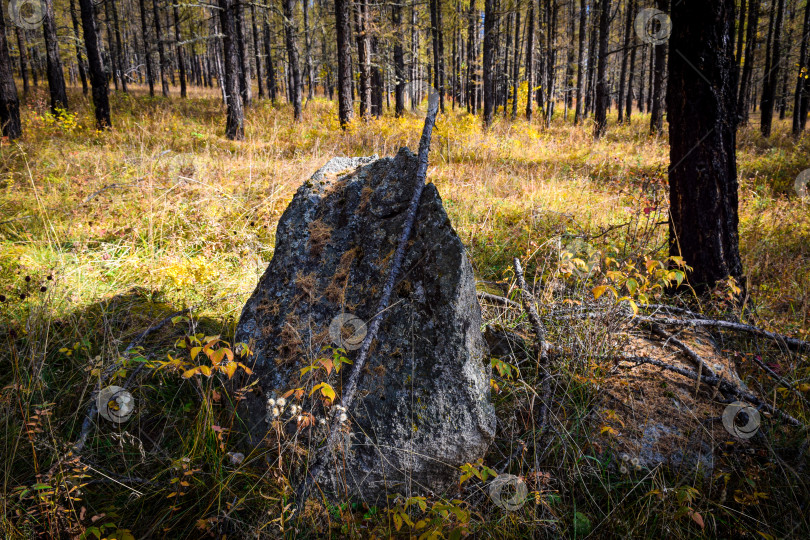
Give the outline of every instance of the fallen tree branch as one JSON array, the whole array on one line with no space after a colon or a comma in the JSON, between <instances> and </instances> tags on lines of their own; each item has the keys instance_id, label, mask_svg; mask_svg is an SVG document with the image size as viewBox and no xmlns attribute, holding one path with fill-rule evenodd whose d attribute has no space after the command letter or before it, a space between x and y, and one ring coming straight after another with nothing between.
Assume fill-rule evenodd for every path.
<instances>
[{"instance_id":1,"label":"fallen tree branch","mask_svg":"<svg viewBox=\"0 0 810 540\"><path fill-rule=\"evenodd\" d=\"M521 304L507 298L480 291L477 291L477 296L480 300L484 300L493 303L501 304L509 307L516 308L520 308Z\"/></svg>"},{"instance_id":2,"label":"fallen tree branch","mask_svg":"<svg viewBox=\"0 0 810 540\"><path fill-rule=\"evenodd\" d=\"M356 359L350 376L341 396L341 405L345 410L349 410L373 340L375 339L395 285L415 222L419 204L425 184L432 131L435 124L439 103L439 94L435 90L430 93L428 111L420 142L417 158L416 187L408 208L403 228L378 305ZM312 467L297 490L296 498L297 506L301 509L306 501L311 484L320 475L324 465L324 454L336 445L342 424L336 414L330 428L324 451L316 455Z\"/></svg>"},{"instance_id":3,"label":"fallen tree branch","mask_svg":"<svg viewBox=\"0 0 810 540\"><path fill-rule=\"evenodd\" d=\"M667 332L659 325L655 324L651 324L650 327L652 332L665 340L665 344L667 342L671 343L685 354L695 365L698 369L698 374L706 373L711 377L717 377L717 375L702 357L701 357L683 342Z\"/></svg>"},{"instance_id":4,"label":"fallen tree branch","mask_svg":"<svg viewBox=\"0 0 810 540\"><path fill-rule=\"evenodd\" d=\"M696 381L701 381L711 386L717 386L723 393L738 399L747 401L768 412L783 419L790 424L797 427L806 427L803 423L792 416L764 402L752 394L744 392L738 387L729 381L719 376L712 377L705 375L699 375L698 373L647 357L618 357L622 361L632 362L638 365L643 364L653 365L661 368L681 375Z\"/></svg>"},{"instance_id":5,"label":"fallen tree branch","mask_svg":"<svg viewBox=\"0 0 810 540\"><path fill-rule=\"evenodd\" d=\"M516 256L513 260L513 264L519 289L520 289L523 306L529 318L535 337L538 356L545 362L547 359L547 349L545 341L546 332L534 305L533 297L530 293L524 278L523 271L519 260Z\"/></svg>"},{"instance_id":6,"label":"fallen tree branch","mask_svg":"<svg viewBox=\"0 0 810 540\"><path fill-rule=\"evenodd\" d=\"M771 377L791 391L810 409L810 403L802 394L802 393L791 384L786 381L769 367L758 359L756 356L753 361Z\"/></svg>"},{"instance_id":7,"label":"fallen tree branch","mask_svg":"<svg viewBox=\"0 0 810 540\"><path fill-rule=\"evenodd\" d=\"M714 319L678 319L666 317L662 318L651 317L638 315L634 317L634 321L673 326L700 327L708 327L725 329L748 333L754 335L768 338L783 344L789 348L799 351L804 350L810 351L810 342L767 331L751 325L746 324Z\"/></svg>"}]
</instances>

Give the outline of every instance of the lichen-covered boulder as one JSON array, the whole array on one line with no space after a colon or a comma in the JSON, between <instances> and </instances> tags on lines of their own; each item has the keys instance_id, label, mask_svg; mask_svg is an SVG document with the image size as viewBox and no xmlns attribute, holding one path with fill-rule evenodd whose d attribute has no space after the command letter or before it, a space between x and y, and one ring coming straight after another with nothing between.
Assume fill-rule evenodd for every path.
<instances>
[{"instance_id":1,"label":"lichen-covered boulder","mask_svg":"<svg viewBox=\"0 0 810 540\"><path fill-rule=\"evenodd\" d=\"M489 394L490 371L472 268L461 242L450 223L435 186L428 184L423 191L413 232L395 290L361 376L355 399L347 412L342 447L326 450L330 462L317 482L325 493L380 504L388 495L442 493L458 482L460 466L482 457L495 432L495 417ZM314 415L298 433L309 440L311 458L326 440L323 418L332 418L335 412L318 391L308 397L315 385L325 382L337 392L336 404L354 365L342 364L340 372L325 369L317 360L334 357L334 348L342 346L348 359L355 360L365 327L375 313L416 184L417 157L404 147L394 158L335 158L300 187L278 223L274 257L243 310L235 341L249 344L253 354L249 361L259 382L241 403L241 416L257 445L278 413L267 399L303 387L303 412ZM302 369L313 364L322 366L302 373Z\"/></svg>"}]
</instances>

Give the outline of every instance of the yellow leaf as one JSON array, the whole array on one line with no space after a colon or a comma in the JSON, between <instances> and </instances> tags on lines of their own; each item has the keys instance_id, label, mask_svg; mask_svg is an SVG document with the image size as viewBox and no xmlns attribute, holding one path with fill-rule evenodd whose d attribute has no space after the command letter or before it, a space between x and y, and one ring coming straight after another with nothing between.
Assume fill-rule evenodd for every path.
<instances>
[{"instance_id":1,"label":"yellow leaf","mask_svg":"<svg viewBox=\"0 0 810 540\"><path fill-rule=\"evenodd\" d=\"M242 363L238 363L239 366L242 367L246 374L249 375L253 374L252 370L248 367Z\"/></svg>"},{"instance_id":2,"label":"yellow leaf","mask_svg":"<svg viewBox=\"0 0 810 540\"><path fill-rule=\"evenodd\" d=\"M200 371L200 367L196 367L190 369L186 371L182 374L182 378L188 379L189 378L193 376Z\"/></svg>"},{"instance_id":3,"label":"yellow leaf","mask_svg":"<svg viewBox=\"0 0 810 540\"><path fill-rule=\"evenodd\" d=\"M229 362L229 363L225 365L224 369L229 379L231 379L235 373L237 369L237 363L233 362Z\"/></svg>"},{"instance_id":4,"label":"yellow leaf","mask_svg":"<svg viewBox=\"0 0 810 540\"><path fill-rule=\"evenodd\" d=\"M202 349L202 347L193 347L190 352L191 359L194 360L199 353Z\"/></svg>"},{"instance_id":5,"label":"yellow leaf","mask_svg":"<svg viewBox=\"0 0 810 540\"><path fill-rule=\"evenodd\" d=\"M595 299L599 299L604 293L607 289L607 285L601 285L596 287L592 290L592 291L594 295Z\"/></svg>"},{"instance_id":6,"label":"yellow leaf","mask_svg":"<svg viewBox=\"0 0 810 540\"><path fill-rule=\"evenodd\" d=\"M199 366L199 370L205 375L209 377L211 376L211 369L207 366Z\"/></svg>"}]
</instances>

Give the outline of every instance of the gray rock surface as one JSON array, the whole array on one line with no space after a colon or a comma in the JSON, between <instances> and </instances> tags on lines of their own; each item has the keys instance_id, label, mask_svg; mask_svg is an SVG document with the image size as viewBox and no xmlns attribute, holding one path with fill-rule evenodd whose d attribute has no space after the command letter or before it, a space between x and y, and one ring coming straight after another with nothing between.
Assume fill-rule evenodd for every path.
<instances>
[{"instance_id":1,"label":"gray rock surface","mask_svg":"<svg viewBox=\"0 0 810 540\"><path fill-rule=\"evenodd\" d=\"M329 450L333 459L318 482L325 493L380 504L390 495L440 493L457 485L460 465L482 458L495 432L495 417L489 394L490 369L472 268L461 242L450 224L435 186L428 184L422 195L414 231L394 294L372 347L344 428L346 433L342 447ZM300 370L322 358L331 358L334 340L329 331L333 319L345 312L368 322L374 315L415 187L417 157L404 147L394 158L335 158L300 187L278 224L274 257L243 310L235 341L249 343L255 354L249 359L259 383L241 404L241 416L257 445L269 429L267 398L303 386L307 394L318 382L327 382L339 393L354 366L343 366L339 374L319 369L302 375ZM299 430L299 435L309 441L310 454L325 441L325 428ZM300 402L318 421L330 412L315 395ZM357 351L348 345L347 358L354 360Z\"/></svg>"}]
</instances>

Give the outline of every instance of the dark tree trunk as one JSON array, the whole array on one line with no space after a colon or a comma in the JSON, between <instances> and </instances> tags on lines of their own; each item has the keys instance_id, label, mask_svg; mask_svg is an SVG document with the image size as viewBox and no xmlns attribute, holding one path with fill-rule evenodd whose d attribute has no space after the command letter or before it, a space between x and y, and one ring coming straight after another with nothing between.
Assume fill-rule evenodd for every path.
<instances>
[{"instance_id":1,"label":"dark tree trunk","mask_svg":"<svg viewBox=\"0 0 810 540\"><path fill-rule=\"evenodd\" d=\"M588 69L587 83L584 110L584 115L587 116L593 109L594 79L595 78L596 64L595 60L596 56L596 50L598 30L598 25L592 22L591 27L591 32L589 38L588 57L587 61Z\"/></svg>"},{"instance_id":2,"label":"dark tree trunk","mask_svg":"<svg viewBox=\"0 0 810 540\"><path fill-rule=\"evenodd\" d=\"M313 68L311 48L310 28L309 21L309 0L304 0L302 5L303 5L304 40L305 46L305 61L307 80L307 99L309 100L313 98L314 92L314 85Z\"/></svg>"},{"instance_id":3,"label":"dark tree trunk","mask_svg":"<svg viewBox=\"0 0 810 540\"><path fill-rule=\"evenodd\" d=\"M470 0L468 16L467 55L467 67L466 74L467 84L466 93L467 111L472 114L477 114L476 105L477 101L476 80L477 41L476 37L479 27L479 13L475 6L477 0Z\"/></svg>"},{"instance_id":4,"label":"dark tree trunk","mask_svg":"<svg viewBox=\"0 0 810 540\"><path fill-rule=\"evenodd\" d=\"M82 84L83 94L87 95L89 91L84 63L81 52L81 43L79 27L79 20L76 11L75 4L75 0L70 0L70 5L69 7L74 34L76 56L80 80ZM24 49L24 45L20 42L20 28L17 29L18 42L20 46L21 64L26 57ZM23 71L24 94L27 94L28 88L28 81L27 74Z\"/></svg>"},{"instance_id":5,"label":"dark tree trunk","mask_svg":"<svg viewBox=\"0 0 810 540\"><path fill-rule=\"evenodd\" d=\"M664 110L663 95L665 91L664 79L666 70L666 62L667 42L654 45L654 56L655 60L654 75L652 93L652 107L650 123L650 134L659 135L663 133L663 122ZM657 4L660 10L666 12L668 9L669 0L658 0Z\"/></svg>"},{"instance_id":6,"label":"dark tree trunk","mask_svg":"<svg viewBox=\"0 0 810 540\"><path fill-rule=\"evenodd\" d=\"M519 66L520 50L521 48L518 39L520 32L520 11L518 10L515 15L516 19L515 26L515 39L513 55L512 70L511 81L512 79L512 104L511 119L516 121L517 115L518 92L519 80Z\"/></svg>"},{"instance_id":7,"label":"dark tree trunk","mask_svg":"<svg viewBox=\"0 0 810 540\"><path fill-rule=\"evenodd\" d=\"M383 78L379 60L378 47L378 39L376 33L371 35L369 40L371 51L371 55L376 61L372 63L371 70L371 92L372 96L371 107L371 114L379 118L382 114L383 90Z\"/></svg>"},{"instance_id":8,"label":"dark tree trunk","mask_svg":"<svg viewBox=\"0 0 810 540\"><path fill-rule=\"evenodd\" d=\"M392 24L394 32L394 44L393 55L395 70L395 114L397 118L404 114L405 106L404 100L405 82L405 70L404 55L401 38L402 38L402 25L401 4L395 3L391 6L392 12Z\"/></svg>"},{"instance_id":9,"label":"dark tree trunk","mask_svg":"<svg viewBox=\"0 0 810 540\"><path fill-rule=\"evenodd\" d=\"M360 0L356 2L355 12L356 37L358 53L360 117L366 120L371 110L371 83L370 48L368 34L368 11L367 0Z\"/></svg>"},{"instance_id":10,"label":"dark tree trunk","mask_svg":"<svg viewBox=\"0 0 810 540\"><path fill-rule=\"evenodd\" d=\"M533 115L533 103L532 92L534 84L534 36L535 24L534 20L535 4L535 0L529 0L529 5L527 15L527 27L526 62L527 94L526 117L530 123Z\"/></svg>"},{"instance_id":11,"label":"dark tree trunk","mask_svg":"<svg viewBox=\"0 0 810 540\"><path fill-rule=\"evenodd\" d=\"M97 31L94 6L92 0L79 0L86 53L88 60L89 73L97 126L100 131L112 127L108 91L108 79L104 70Z\"/></svg>"},{"instance_id":12,"label":"dark tree trunk","mask_svg":"<svg viewBox=\"0 0 810 540\"><path fill-rule=\"evenodd\" d=\"M244 5L247 0L235 0L234 23L235 35L238 57L238 77L243 107L249 107L252 103L252 96L249 49L246 41L244 27L245 29Z\"/></svg>"},{"instance_id":13,"label":"dark tree trunk","mask_svg":"<svg viewBox=\"0 0 810 540\"><path fill-rule=\"evenodd\" d=\"M128 93L127 82L125 55L121 37L118 13L116 2L111 0L110 1L114 24L116 43L116 53L118 69L121 83L121 88L124 93Z\"/></svg>"},{"instance_id":14,"label":"dark tree trunk","mask_svg":"<svg viewBox=\"0 0 810 540\"><path fill-rule=\"evenodd\" d=\"M771 134L776 92L779 78L781 57L781 36L784 6L784 0L776 0L774 3L774 9L771 17L773 22L771 35L770 46L771 55L769 61L766 65L762 95L760 105L761 119L761 123L760 127L762 135L767 138Z\"/></svg>"},{"instance_id":15,"label":"dark tree trunk","mask_svg":"<svg viewBox=\"0 0 810 540\"><path fill-rule=\"evenodd\" d=\"M683 53L672 56L669 63L669 89L667 96L670 142L670 212L669 251L671 256L681 256L693 269L689 276L690 283L697 291L704 291L731 276L742 286L742 267L738 246L738 189L735 152L736 113L735 106L736 72L733 44L735 1L731 0L717 0L712 2L698 1L675 2L671 13L673 32L670 41L672 49Z\"/></svg>"},{"instance_id":16,"label":"dark tree trunk","mask_svg":"<svg viewBox=\"0 0 810 540\"><path fill-rule=\"evenodd\" d=\"M441 0L430 0L431 31L433 54L433 65L434 87L439 94L440 100L440 111L444 114L444 61L443 36L441 6Z\"/></svg>"},{"instance_id":17,"label":"dark tree trunk","mask_svg":"<svg viewBox=\"0 0 810 540\"><path fill-rule=\"evenodd\" d=\"M267 72L267 90L270 101L275 102L277 98L277 87L276 76L272 54L272 47L270 29L269 23L266 15L263 25L263 27L265 53Z\"/></svg>"},{"instance_id":18,"label":"dark tree trunk","mask_svg":"<svg viewBox=\"0 0 810 540\"><path fill-rule=\"evenodd\" d=\"M25 41L25 34L23 29L15 26L15 30L19 51L20 71L23 84L23 95L27 97L29 90L28 66L27 49L27 45ZM87 94L86 78L84 78L84 73L79 52L79 41L77 37L76 41L77 55L84 88L84 93Z\"/></svg>"},{"instance_id":19,"label":"dark tree trunk","mask_svg":"<svg viewBox=\"0 0 810 540\"><path fill-rule=\"evenodd\" d=\"M587 28L587 0L580 0L579 29L579 44L577 64L577 78L576 99L574 121L574 125L578 124L583 112L583 103L585 84L584 60Z\"/></svg>"},{"instance_id":20,"label":"dark tree trunk","mask_svg":"<svg viewBox=\"0 0 810 540\"><path fill-rule=\"evenodd\" d=\"M169 86L166 72L168 68L166 61L165 51L163 42L163 38L158 5L159 0L153 0L153 22L158 50L159 66L159 71L162 89L162 95L165 97L169 97Z\"/></svg>"},{"instance_id":21,"label":"dark tree trunk","mask_svg":"<svg viewBox=\"0 0 810 540\"><path fill-rule=\"evenodd\" d=\"M139 0L143 45L144 52L143 50L147 73L147 80L149 88L149 92L150 96L154 96L154 72L152 64L151 53L149 43L148 24L147 26L145 0Z\"/></svg>"},{"instance_id":22,"label":"dark tree trunk","mask_svg":"<svg viewBox=\"0 0 810 540\"><path fill-rule=\"evenodd\" d=\"M256 14L256 8L254 4L250 4L251 16L251 21L254 50L254 57L256 68L256 75L258 87L258 96L261 100L265 96L264 87L263 74L261 60L261 52Z\"/></svg>"},{"instance_id":23,"label":"dark tree trunk","mask_svg":"<svg viewBox=\"0 0 810 540\"><path fill-rule=\"evenodd\" d=\"M609 90L607 80L607 50L609 34L610 6L609 0L600 0L599 7L599 45L597 75L596 92L596 99L594 117L595 121L594 136L597 138L601 137L605 132L607 124L607 110L609 95Z\"/></svg>"},{"instance_id":24,"label":"dark tree trunk","mask_svg":"<svg viewBox=\"0 0 810 540\"><path fill-rule=\"evenodd\" d=\"M630 123L632 112L632 108L634 91L633 82L635 78L636 60L637 46L634 44L631 49L627 85L625 122ZM636 12L637 0L630 0L632 5L631 10L632 14ZM620 102L619 107L623 106Z\"/></svg>"},{"instance_id":25,"label":"dark tree trunk","mask_svg":"<svg viewBox=\"0 0 810 540\"><path fill-rule=\"evenodd\" d=\"M740 125L747 125L749 116L749 97L751 86L755 56L757 32L757 27L759 23L759 16L760 0L749 0L747 28L743 67L737 100L737 107L738 121Z\"/></svg>"},{"instance_id":26,"label":"dark tree trunk","mask_svg":"<svg viewBox=\"0 0 810 540\"><path fill-rule=\"evenodd\" d=\"M495 105L495 67L494 63L495 57L497 17L496 11L494 8L494 0L485 0L484 36L483 47L483 119L485 127L489 127L492 123L494 117Z\"/></svg>"},{"instance_id":27,"label":"dark tree trunk","mask_svg":"<svg viewBox=\"0 0 810 540\"><path fill-rule=\"evenodd\" d=\"M284 23L289 66L290 66L290 91L294 112L294 121L300 121L302 112L302 87L297 45L297 26L295 22L293 10L295 0L284 0L283 5Z\"/></svg>"},{"instance_id":28,"label":"dark tree trunk","mask_svg":"<svg viewBox=\"0 0 810 540\"><path fill-rule=\"evenodd\" d=\"M336 32L337 62L338 66L337 75L338 102L339 120L341 126L344 130L352 120L354 111L353 107L352 84L351 55L351 29L349 12L350 0L335 0Z\"/></svg>"},{"instance_id":29,"label":"dark tree trunk","mask_svg":"<svg viewBox=\"0 0 810 540\"><path fill-rule=\"evenodd\" d=\"M621 67L618 90L618 102L617 106L618 112L618 123L622 123L624 119L623 109L625 93L630 42L631 30L633 24L634 8L632 0L628 0L626 6L625 29L622 54Z\"/></svg>"},{"instance_id":30,"label":"dark tree trunk","mask_svg":"<svg viewBox=\"0 0 810 540\"><path fill-rule=\"evenodd\" d=\"M0 127L3 135L11 140L16 139L22 136L22 129L20 115L19 97L14 79L12 63L7 44L4 8L5 3L0 3Z\"/></svg>"},{"instance_id":31,"label":"dark tree trunk","mask_svg":"<svg viewBox=\"0 0 810 540\"><path fill-rule=\"evenodd\" d=\"M244 136L244 113L242 105L241 91L239 81L239 72L240 68L239 51L236 41L236 0L218 0L224 53L224 74L227 112L226 137L231 140L242 140Z\"/></svg>"},{"instance_id":32,"label":"dark tree trunk","mask_svg":"<svg viewBox=\"0 0 810 540\"><path fill-rule=\"evenodd\" d=\"M806 3L805 9L799 59L799 71L794 98L794 108L792 122L792 132L795 136L799 136L806 127L808 112L808 106L810 102L810 83L808 83L808 64L810 63L808 57L808 49L810 45L810 3Z\"/></svg>"},{"instance_id":33,"label":"dark tree trunk","mask_svg":"<svg viewBox=\"0 0 810 540\"><path fill-rule=\"evenodd\" d=\"M44 0L42 4L44 18L43 19L43 32L46 49L47 70L47 74L49 85L51 112L56 115L60 109L63 111L68 109L68 103L63 69L59 51L59 47L54 16L52 0Z\"/></svg>"},{"instance_id":34,"label":"dark tree trunk","mask_svg":"<svg viewBox=\"0 0 810 540\"><path fill-rule=\"evenodd\" d=\"M109 69L108 73L114 85L116 92L119 88L119 82L121 78L121 71L118 67L117 58L117 49L114 40L113 18L111 14L110 3L105 1L103 4L104 14L107 30L107 41L108 51L105 64ZM99 17L101 13L101 4L96 8Z\"/></svg>"},{"instance_id":35,"label":"dark tree trunk","mask_svg":"<svg viewBox=\"0 0 810 540\"><path fill-rule=\"evenodd\" d=\"M186 66L182 43L182 38L180 18L177 4L173 4L173 14L175 31L176 51L178 63L181 89L181 98L187 98Z\"/></svg>"}]
</instances>

